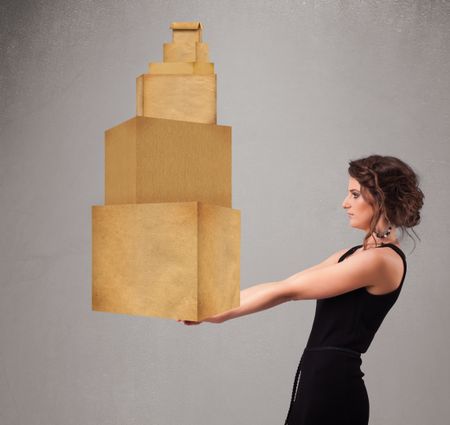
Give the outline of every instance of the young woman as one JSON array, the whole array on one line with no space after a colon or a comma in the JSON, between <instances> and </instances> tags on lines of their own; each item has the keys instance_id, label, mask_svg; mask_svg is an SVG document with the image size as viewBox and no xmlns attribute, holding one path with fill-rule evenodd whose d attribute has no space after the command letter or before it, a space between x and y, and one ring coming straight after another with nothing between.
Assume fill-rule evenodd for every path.
<instances>
[{"instance_id":1,"label":"young woman","mask_svg":"<svg viewBox=\"0 0 450 425\"><path fill-rule=\"evenodd\" d=\"M399 296L406 274L406 257L400 246L397 230L405 231L419 224L424 195L418 185L418 177L409 165L397 158L390 156L373 155L349 162L348 193L342 204L348 215L351 227L363 230L365 234L362 244L338 251L320 263L280 281L260 284L241 291L240 306L204 320L205 322L220 323L241 316L267 309L288 301L317 299L314 323L296 373L290 406L285 423L293 425L367 425L369 418L369 402L361 368L361 354L366 352L383 320ZM187 325L195 325L203 322L181 321Z\"/></svg>"}]
</instances>

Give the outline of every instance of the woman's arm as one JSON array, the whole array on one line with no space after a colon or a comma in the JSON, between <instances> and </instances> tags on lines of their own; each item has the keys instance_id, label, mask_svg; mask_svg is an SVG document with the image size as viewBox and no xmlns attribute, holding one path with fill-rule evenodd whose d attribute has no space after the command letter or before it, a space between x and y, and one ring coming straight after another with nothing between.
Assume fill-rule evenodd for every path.
<instances>
[{"instance_id":1,"label":"woman's arm","mask_svg":"<svg viewBox=\"0 0 450 425\"><path fill-rule=\"evenodd\" d=\"M279 282L269 282L256 285L253 286L240 291L240 306L207 318L202 321L197 322L197 321L178 320L179 322L183 322L187 325L195 325L203 322L220 323L245 315L253 313L273 307L289 300L290 299L281 292Z\"/></svg>"},{"instance_id":2,"label":"woman's arm","mask_svg":"<svg viewBox=\"0 0 450 425\"><path fill-rule=\"evenodd\" d=\"M210 319L218 320L218 323L267 309L274 307L290 300L289 297L280 290L279 282L269 282L256 285L245 289L240 292L240 306L217 315L214 316ZM205 321L209 321L207 318Z\"/></svg>"},{"instance_id":3,"label":"woman's arm","mask_svg":"<svg viewBox=\"0 0 450 425\"><path fill-rule=\"evenodd\" d=\"M373 286L376 282L389 280L388 269L385 258L380 250L370 249L361 252L357 255L348 257L345 261L335 264L317 268L306 273L298 273L281 281L261 284L242 291L241 305L236 308L204 320L219 323L227 320L266 309L291 300L299 300L320 299L332 297L366 286Z\"/></svg>"},{"instance_id":4,"label":"woman's arm","mask_svg":"<svg viewBox=\"0 0 450 425\"><path fill-rule=\"evenodd\" d=\"M283 281L279 282L275 282L277 281L255 285L240 291L240 306L238 307L210 317L202 320L206 322L217 323L223 323L224 321L270 308L293 299L287 291ZM293 275L290 279L299 277L316 270L337 263L339 257L348 249L343 249L333 254L320 263ZM187 325L195 325L203 322L187 321L177 320Z\"/></svg>"}]
</instances>

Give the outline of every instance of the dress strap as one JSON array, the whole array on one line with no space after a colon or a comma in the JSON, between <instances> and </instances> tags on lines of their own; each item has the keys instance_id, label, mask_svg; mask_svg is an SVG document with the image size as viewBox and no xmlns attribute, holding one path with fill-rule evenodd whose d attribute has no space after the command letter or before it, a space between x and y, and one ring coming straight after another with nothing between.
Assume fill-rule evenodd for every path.
<instances>
[{"instance_id":1,"label":"dress strap","mask_svg":"<svg viewBox=\"0 0 450 425\"><path fill-rule=\"evenodd\" d=\"M357 249L363 246L364 245L358 245L354 246L348 250L339 258L338 262L340 262L346 258L346 257L350 255Z\"/></svg>"}]
</instances>

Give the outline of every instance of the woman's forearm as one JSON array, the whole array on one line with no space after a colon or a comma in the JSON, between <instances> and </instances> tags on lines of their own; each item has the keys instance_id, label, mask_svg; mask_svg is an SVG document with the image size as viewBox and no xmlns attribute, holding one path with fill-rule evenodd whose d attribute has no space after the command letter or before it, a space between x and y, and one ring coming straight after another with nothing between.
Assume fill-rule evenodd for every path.
<instances>
[{"instance_id":1,"label":"woman's forearm","mask_svg":"<svg viewBox=\"0 0 450 425\"><path fill-rule=\"evenodd\" d=\"M240 306L215 316L214 317L220 321L224 321L228 320L267 309L288 301L290 299L280 291L280 282L270 282L268 283L258 284L240 291Z\"/></svg>"}]
</instances>

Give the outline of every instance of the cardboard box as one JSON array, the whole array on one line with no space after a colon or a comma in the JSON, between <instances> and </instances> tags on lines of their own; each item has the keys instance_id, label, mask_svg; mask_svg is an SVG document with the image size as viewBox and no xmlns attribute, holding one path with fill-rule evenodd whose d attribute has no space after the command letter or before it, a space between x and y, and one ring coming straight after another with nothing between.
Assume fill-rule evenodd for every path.
<instances>
[{"instance_id":1,"label":"cardboard box","mask_svg":"<svg viewBox=\"0 0 450 425\"><path fill-rule=\"evenodd\" d=\"M234 209L198 202L176 202L168 203L134 204L92 206L92 256L93 260L92 279L92 310L107 312L185 320L199 320L239 306L240 298L240 211Z\"/></svg>"},{"instance_id":2,"label":"cardboard box","mask_svg":"<svg viewBox=\"0 0 450 425\"><path fill-rule=\"evenodd\" d=\"M105 204L197 201L230 207L232 202L232 174L231 127L208 124L195 123L144 117L135 117L105 131Z\"/></svg>"}]
</instances>

